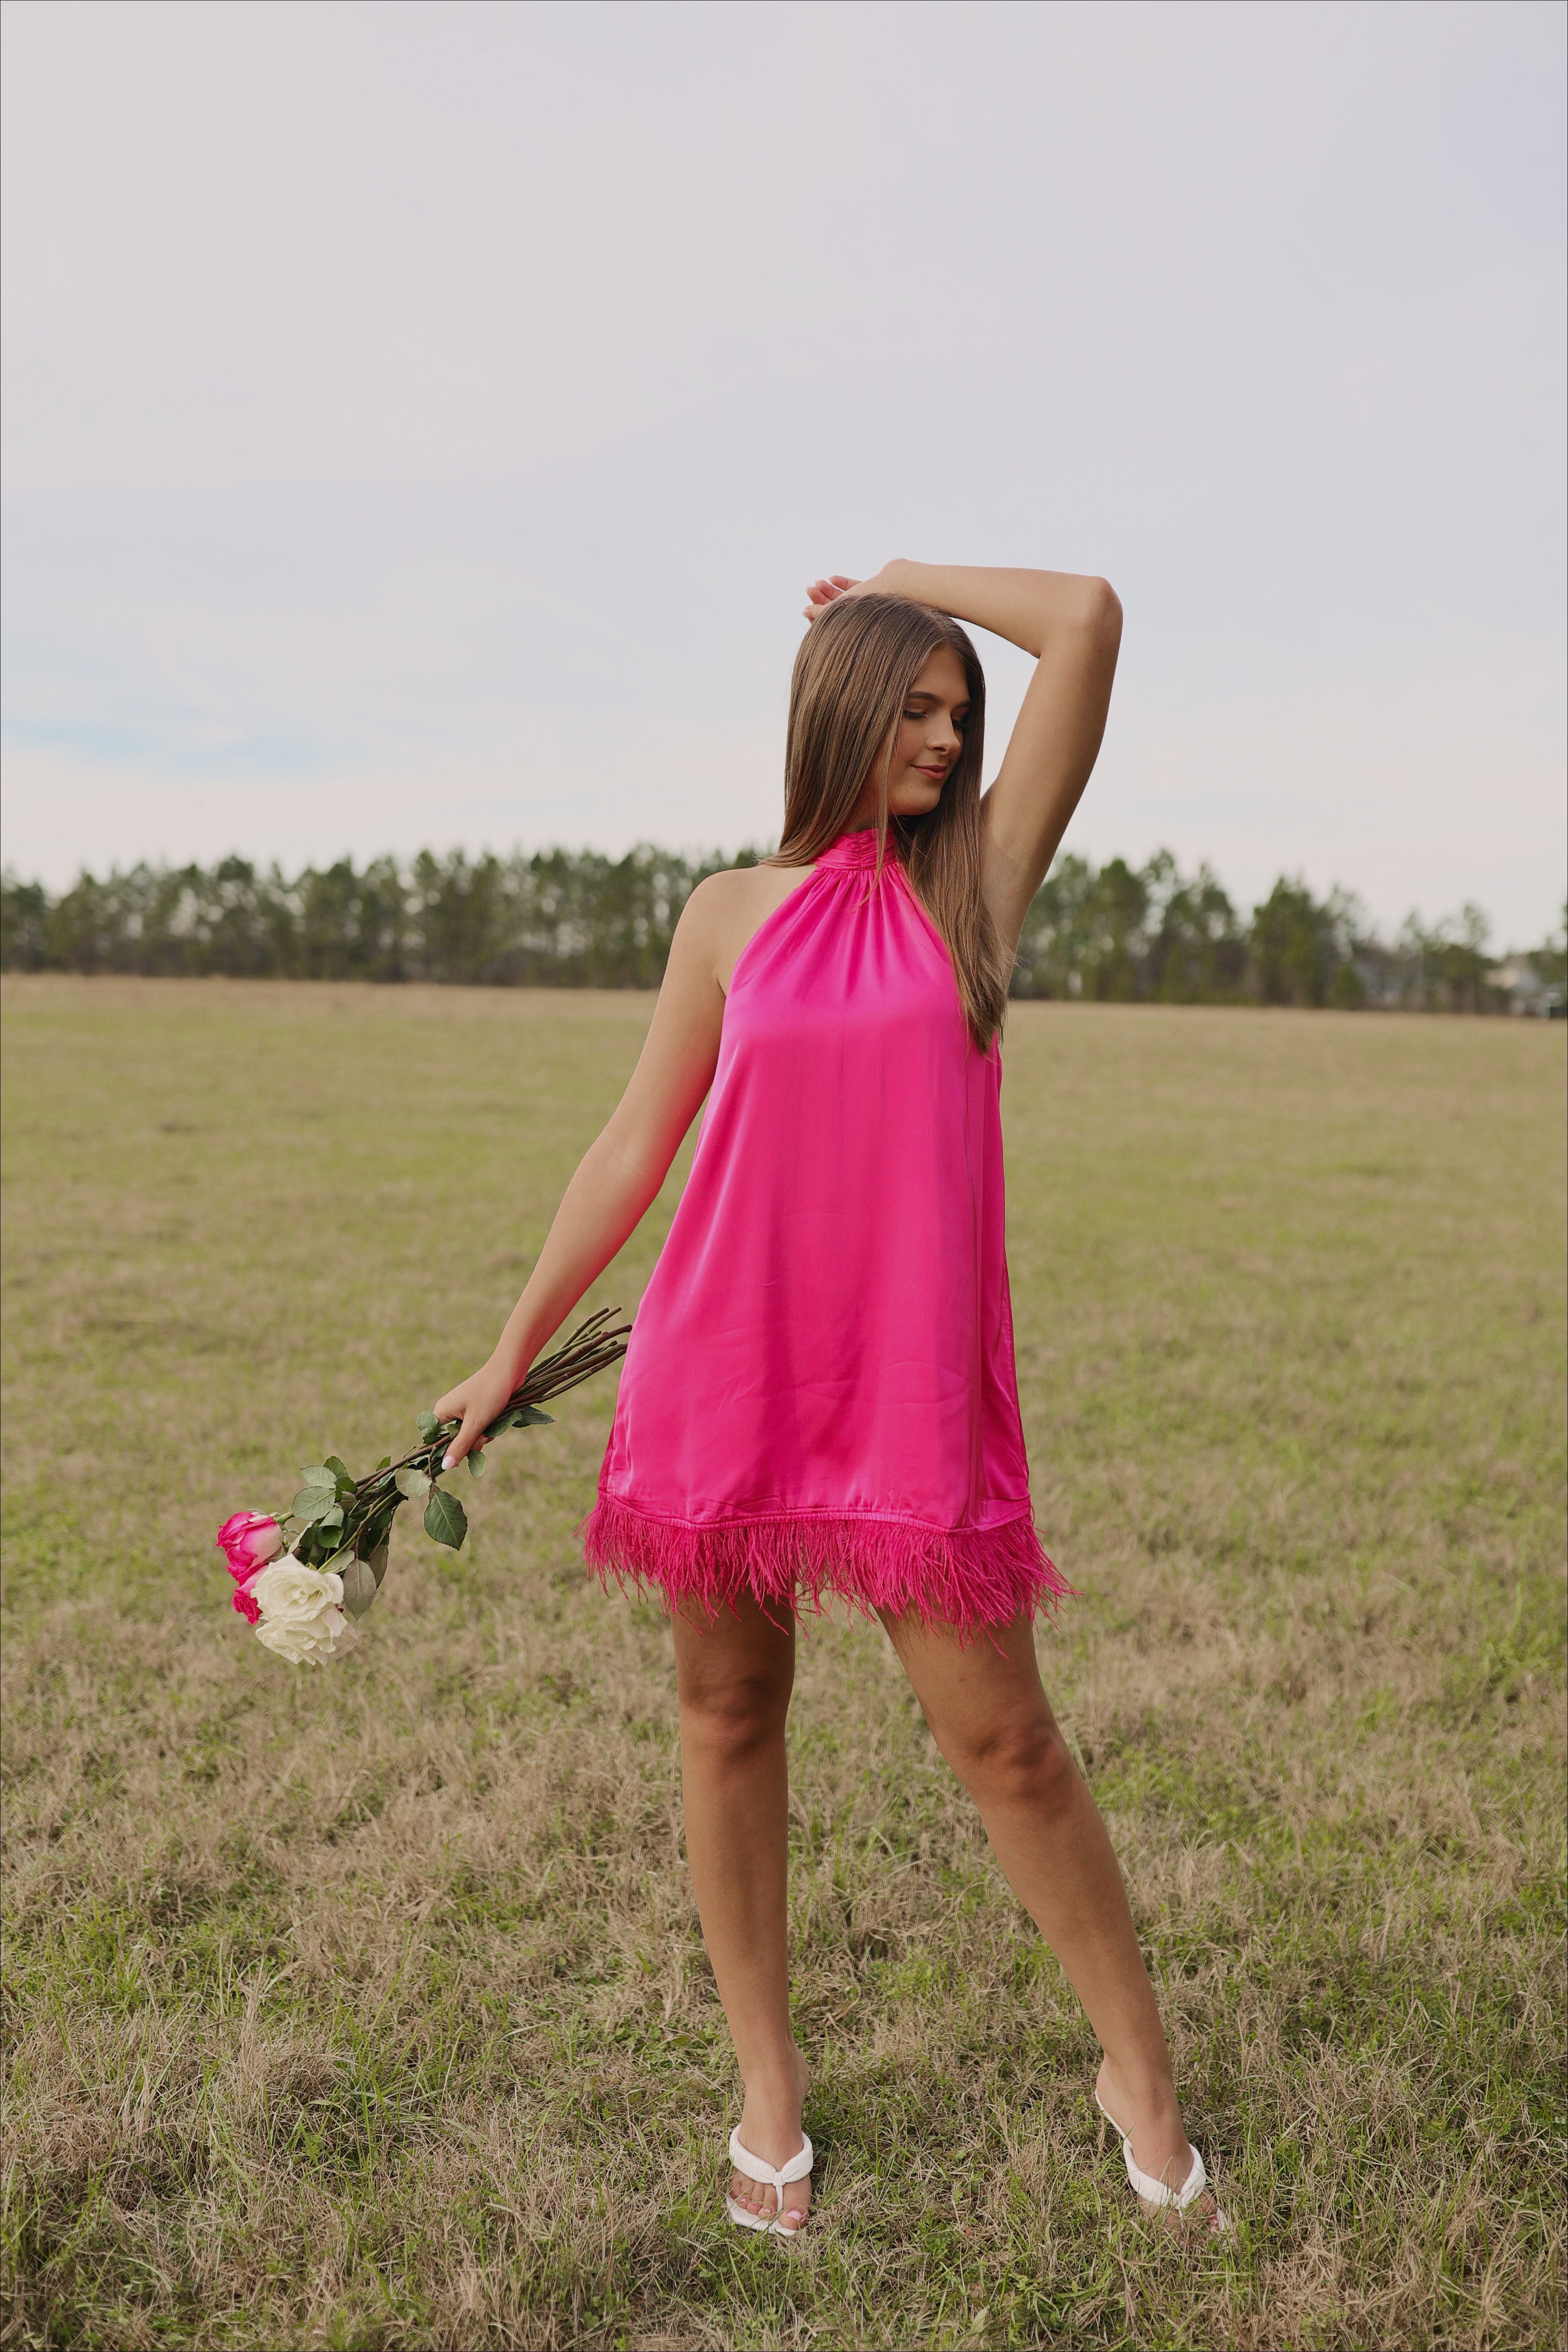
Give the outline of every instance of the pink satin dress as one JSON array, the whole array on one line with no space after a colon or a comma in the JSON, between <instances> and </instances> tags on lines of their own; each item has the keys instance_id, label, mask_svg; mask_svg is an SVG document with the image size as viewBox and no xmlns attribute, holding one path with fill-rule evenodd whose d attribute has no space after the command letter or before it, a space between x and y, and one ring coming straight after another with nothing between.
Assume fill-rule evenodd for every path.
<instances>
[{"instance_id":1,"label":"pink satin dress","mask_svg":"<svg viewBox=\"0 0 1568 2352\"><path fill-rule=\"evenodd\" d=\"M1006 1261L998 1045L981 1055L969 1036L947 948L890 852L878 877L874 831L841 836L748 942L733 971L715 1076L685 1192L634 1321L595 1507L581 1529L591 1569L661 1589L670 1605L731 1602L746 1591L771 1605L836 1592L864 1610L914 1611L966 1630L1004 1623L1068 1591L1034 1530L1017 1395Z\"/></svg>"}]
</instances>

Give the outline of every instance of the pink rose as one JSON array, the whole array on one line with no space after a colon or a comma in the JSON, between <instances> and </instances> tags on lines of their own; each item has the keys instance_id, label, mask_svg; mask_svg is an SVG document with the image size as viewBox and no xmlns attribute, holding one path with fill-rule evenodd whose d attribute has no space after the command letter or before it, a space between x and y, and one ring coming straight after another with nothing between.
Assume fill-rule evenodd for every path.
<instances>
[{"instance_id":1,"label":"pink rose","mask_svg":"<svg viewBox=\"0 0 1568 2352\"><path fill-rule=\"evenodd\" d=\"M247 1579L277 1556L285 1543L277 1521L269 1516L249 1512L233 1514L219 1530L216 1541L225 1553L230 1573L238 1582Z\"/></svg>"},{"instance_id":2,"label":"pink rose","mask_svg":"<svg viewBox=\"0 0 1568 2352\"><path fill-rule=\"evenodd\" d=\"M233 1596L233 1607L253 1625L259 1623L262 1613L259 1605L253 1596L251 1590L252 1578L236 1588Z\"/></svg>"}]
</instances>

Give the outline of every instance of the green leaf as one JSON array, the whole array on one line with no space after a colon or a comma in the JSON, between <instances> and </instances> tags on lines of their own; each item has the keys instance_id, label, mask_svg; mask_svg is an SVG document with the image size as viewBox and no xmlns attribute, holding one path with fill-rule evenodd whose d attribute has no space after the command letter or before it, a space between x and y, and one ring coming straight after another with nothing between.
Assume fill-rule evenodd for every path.
<instances>
[{"instance_id":1,"label":"green leaf","mask_svg":"<svg viewBox=\"0 0 1568 2352\"><path fill-rule=\"evenodd\" d=\"M375 1475L390 1467L392 1457L384 1456L376 1464L374 1472L371 1475Z\"/></svg>"},{"instance_id":2,"label":"green leaf","mask_svg":"<svg viewBox=\"0 0 1568 2352\"><path fill-rule=\"evenodd\" d=\"M340 1481L346 1481L351 1486L355 1483L352 1473L340 1458L334 1455L326 1457L324 1466L334 1475L335 1478Z\"/></svg>"},{"instance_id":3,"label":"green leaf","mask_svg":"<svg viewBox=\"0 0 1568 2352\"><path fill-rule=\"evenodd\" d=\"M405 1465L395 1471L394 1483L398 1492L407 1499L414 1500L421 1499L431 1490L432 1481L425 1473L411 1465Z\"/></svg>"},{"instance_id":4,"label":"green leaf","mask_svg":"<svg viewBox=\"0 0 1568 2352\"><path fill-rule=\"evenodd\" d=\"M477 1447L470 1450L465 1458L470 1475L477 1479L483 1475L487 1466L482 1451Z\"/></svg>"},{"instance_id":5,"label":"green leaf","mask_svg":"<svg viewBox=\"0 0 1568 2352\"><path fill-rule=\"evenodd\" d=\"M467 1532L467 1517L462 1506L456 1498L441 1487L433 1487L425 1510L424 1523L426 1533L437 1543L454 1549L460 1549Z\"/></svg>"},{"instance_id":6,"label":"green leaf","mask_svg":"<svg viewBox=\"0 0 1568 2352\"><path fill-rule=\"evenodd\" d=\"M401 1498L394 1498L389 1508L384 1502L375 1514L362 1525L354 1541L353 1549L356 1559L370 1569L378 1588L385 1574L388 1563L391 1525L396 1510L401 1507Z\"/></svg>"},{"instance_id":7,"label":"green leaf","mask_svg":"<svg viewBox=\"0 0 1568 2352\"><path fill-rule=\"evenodd\" d=\"M306 1486L335 1490L338 1478L335 1471L324 1465L301 1466L300 1475Z\"/></svg>"},{"instance_id":8,"label":"green leaf","mask_svg":"<svg viewBox=\"0 0 1568 2352\"><path fill-rule=\"evenodd\" d=\"M362 1558L353 1545L342 1548L320 1563L320 1573L336 1572L342 1580L344 1610L355 1620L363 1615L375 1599L387 1566L388 1546L384 1538L378 1549Z\"/></svg>"},{"instance_id":9,"label":"green leaf","mask_svg":"<svg viewBox=\"0 0 1568 2352\"><path fill-rule=\"evenodd\" d=\"M494 1437L514 1428L541 1423L553 1425L553 1417L534 1407L514 1404L504 1409L502 1413L486 1429L486 1437Z\"/></svg>"},{"instance_id":10,"label":"green leaf","mask_svg":"<svg viewBox=\"0 0 1568 2352\"><path fill-rule=\"evenodd\" d=\"M343 1582L343 1608L355 1620L363 1615L375 1599L378 1589L378 1580L370 1561L351 1558L341 1571Z\"/></svg>"},{"instance_id":11,"label":"green leaf","mask_svg":"<svg viewBox=\"0 0 1568 2352\"><path fill-rule=\"evenodd\" d=\"M329 1520L323 1520L306 1528L296 1547L296 1556L304 1565L321 1570L336 1567L341 1558L351 1557L352 1548L343 1545L341 1532L333 1528Z\"/></svg>"},{"instance_id":12,"label":"green leaf","mask_svg":"<svg viewBox=\"0 0 1568 2352\"><path fill-rule=\"evenodd\" d=\"M433 1442L441 1425L435 1414L424 1411L416 1416L416 1426L422 1437L427 1442Z\"/></svg>"},{"instance_id":13,"label":"green leaf","mask_svg":"<svg viewBox=\"0 0 1568 2352\"><path fill-rule=\"evenodd\" d=\"M291 1516L307 1524L321 1520L336 1509L335 1488L311 1485L304 1487L296 1495L291 1507Z\"/></svg>"}]
</instances>

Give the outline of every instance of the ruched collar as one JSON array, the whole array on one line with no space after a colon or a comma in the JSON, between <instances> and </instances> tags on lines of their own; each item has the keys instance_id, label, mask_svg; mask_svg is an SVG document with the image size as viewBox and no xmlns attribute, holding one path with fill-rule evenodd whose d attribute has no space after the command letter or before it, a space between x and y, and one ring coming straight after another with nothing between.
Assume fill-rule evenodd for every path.
<instances>
[{"instance_id":1,"label":"ruched collar","mask_svg":"<svg viewBox=\"0 0 1568 2352\"><path fill-rule=\"evenodd\" d=\"M815 862L816 866L874 869L877 858L877 832L874 827L841 835ZM884 861L891 865L897 858L889 833Z\"/></svg>"}]
</instances>

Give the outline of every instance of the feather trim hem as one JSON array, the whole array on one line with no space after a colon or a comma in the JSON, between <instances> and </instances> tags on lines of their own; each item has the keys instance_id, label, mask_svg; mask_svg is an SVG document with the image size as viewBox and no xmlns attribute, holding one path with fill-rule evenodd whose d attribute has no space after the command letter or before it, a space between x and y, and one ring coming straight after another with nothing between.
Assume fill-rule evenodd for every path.
<instances>
[{"instance_id":1,"label":"feather trim hem","mask_svg":"<svg viewBox=\"0 0 1568 2352\"><path fill-rule=\"evenodd\" d=\"M865 1613L914 1611L923 1621L952 1624L964 1632L1010 1623L1017 1615L1054 1610L1059 1599L1078 1597L1046 1554L1028 1515L986 1528L942 1528L910 1520L857 1516L788 1514L702 1524L656 1517L603 1491L579 1528L588 1569L602 1581L658 1588L671 1609L696 1602L710 1615L747 1592L760 1602L795 1606L799 1592L818 1611L826 1595L837 1594Z\"/></svg>"}]
</instances>

